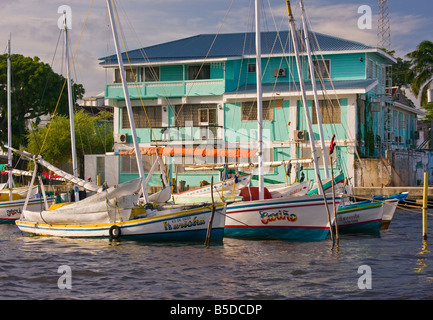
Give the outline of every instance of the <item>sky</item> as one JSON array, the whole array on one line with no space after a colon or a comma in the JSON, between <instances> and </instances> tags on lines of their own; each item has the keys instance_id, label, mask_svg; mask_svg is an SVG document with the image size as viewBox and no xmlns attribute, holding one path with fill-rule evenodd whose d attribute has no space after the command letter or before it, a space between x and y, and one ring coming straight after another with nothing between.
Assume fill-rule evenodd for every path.
<instances>
[{"instance_id":1,"label":"sky","mask_svg":"<svg viewBox=\"0 0 433 320\"><path fill-rule=\"evenodd\" d=\"M11 36L12 52L32 57L37 56L44 62L52 65L54 71L65 75L63 35L58 27L58 21L61 16L58 10L61 5L68 5L71 9L70 45L72 52L76 51L72 73L75 82L82 83L86 91L85 96L93 96L101 93L104 89L104 84L112 79L112 75L100 66L98 59L115 53L111 31L108 20L106 0L76 0L72 1L42 0L35 1L25 0L0 0L0 55L6 52L7 40ZM225 33L253 31L253 0L115 0L124 33L128 50L144 47L205 33ZM377 36L378 0L303 0L313 31L324 33L376 46ZM423 39L433 41L433 20L431 16L433 9L433 1L419 0L389 0L389 9L391 40L391 50L395 50L396 56L404 58L406 54L414 50ZM262 0L262 30L288 30L288 23L285 0ZM369 6L371 10L371 29L365 18L365 11L357 12L361 6ZM299 26L299 8L296 0L291 0L297 26ZM359 28L360 19L363 24L366 28Z\"/></svg>"}]
</instances>

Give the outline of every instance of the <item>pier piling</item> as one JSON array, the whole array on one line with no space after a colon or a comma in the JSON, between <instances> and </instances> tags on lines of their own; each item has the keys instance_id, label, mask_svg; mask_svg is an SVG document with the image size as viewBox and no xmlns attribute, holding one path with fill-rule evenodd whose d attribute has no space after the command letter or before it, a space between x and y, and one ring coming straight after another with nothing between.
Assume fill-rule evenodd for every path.
<instances>
[{"instance_id":1,"label":"pier piling","mask_svg":"<svg viewBox=\"0 0 433 320\"><path fill-rule=\"evenodd\" d=\"M427 218L428 198L428 173L426 170L424 173L424 178L423 197L423 202L422 211L423 209L422 218L422 222L423 226L422 230L423 234L423 240L426 240L427 238Z\"/></svg>"}]
</instances>

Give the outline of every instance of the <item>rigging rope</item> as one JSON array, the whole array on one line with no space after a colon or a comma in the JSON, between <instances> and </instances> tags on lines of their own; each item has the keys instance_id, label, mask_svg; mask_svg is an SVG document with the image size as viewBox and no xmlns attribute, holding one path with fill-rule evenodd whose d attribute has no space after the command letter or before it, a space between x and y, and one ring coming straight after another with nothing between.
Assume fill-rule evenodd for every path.
<instances>
[{"instance_id":1,"label":"rigging rope","mask_svg":"<svg viewBox=\"0 0 433 320\"><path fill-rule=\"evenodd\" d=\"M40 156L42 152L45 145L46 141L47 138L51 128L52 120L55 116L65 87L67 82L67 78L69 77L70 70L73 69L69 66L67 75L65 79L58 99L52 116L48 125L48 128L41 147L39 153ZM94 0L92 0L90 6L88 10L87 15L78 40L72 59L70 63L72 67L82 36L89 17L90 13Z\"/></svg>"}]
</instances>

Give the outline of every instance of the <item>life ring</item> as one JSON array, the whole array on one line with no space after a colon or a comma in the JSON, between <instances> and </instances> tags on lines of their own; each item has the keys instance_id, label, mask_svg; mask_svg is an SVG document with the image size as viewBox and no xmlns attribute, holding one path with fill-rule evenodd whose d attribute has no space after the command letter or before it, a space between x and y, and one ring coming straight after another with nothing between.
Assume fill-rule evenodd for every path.
<instances>
[{"instance_id":1,"label":"life ring","mask_svg":"<svg viewBox=\"0 0 433 320\"><path fill-rule=\"evenodd\" d=\"M109 230L109 235L111 239L118 239L120 236L121 232L120 228L116 225L112 225Z\"/></svg>"}]
</instances>

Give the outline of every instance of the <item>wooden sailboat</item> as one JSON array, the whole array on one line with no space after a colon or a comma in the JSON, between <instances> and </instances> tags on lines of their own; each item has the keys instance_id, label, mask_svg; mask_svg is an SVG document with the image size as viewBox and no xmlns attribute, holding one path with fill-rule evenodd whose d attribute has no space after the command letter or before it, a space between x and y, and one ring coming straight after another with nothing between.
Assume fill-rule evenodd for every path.
<instances>
[{"instance_id":1,"label":"wooden sailboat","mask_svg":"<svg viewBox=\"0 0 433 320\"><path fill-rule=\"evenodd\" d=\"M240 190L249 185L252 175L250 174L244 174L235 177L217 182L213 186L209 185L204 186L178 193L173 193L172 195L174 203L188 203L207 202L211 202L211 193L213 192L219 200L228 200L235 197L239 195Z\"/></svg>"},{"instance_id":2,"label":"wooden sailboat","mask_svg":"<svg viewBox=\"0 0 433 320\"><path fill-rule=\"evenodd\" d=\"M373 196L371 200L367 200L365 201L371 202L375 202L379 201L383 202L383 215L382 219L381 230L385 230L388 229L392 220L397 207L400 201L404 202L408 196L408 192L402 192L402 193L390 195L391 196Z\"/></svg>"},{"instance_id":3,"label":"wooden sailboat","mask_svg":"<svg viewBox=\"0 0 433 320\"><path fill-rule=\"evenodd\" d=\"M261 76L261 53L259 15L259 0L255 1L256 36L256 64L257 88L258 134L259 148L258 152L259 174L259 200L237 202L227 206L227 218L225 230L225 235L233 237L249 237L263 239L281 239L297 241L311 241L324 240L329 233L331 220L327 213L327 206L332 204L332 197L324 194L323 189L320 190L320 194L295 197L287 197L275 199L265 199L264 192L262 151L262 99ZM316 179L320 179L318 168L311 123L307 107L305 91L301 75L300 82L305 114L310 135L310 144L315 164ZM289 2L287 2L290 19L290 23L298 69L301 72L295 29ZM335 202L339 206L341 197L336 195Z\"/></svg>"},{"instance_id":4,"label":"wooden sailboat","mask_svg":"<svg viewBox=\"0 0 433 320\"><path fill-rule=\"evenodd\" d=\"M153 206L147 193L147 182L152 173L150 171L146 180L145 178L140 152L137 152L136 157L140 175L139 179L121 184L115 188L100 191L93 196L73 204L51 210L47 210L40 213L43 222L36 216L24 211L24 217L16 222L21 231L41 235L49 235L65 237L86 237L137 238L152 241L170 241L205 240L210 230L210 240L222 241L225 222L225 205L194 206L166 205ZM107 4L118 61L135 150L139 149L130 99L117 37L116 25L114 20L112 0L107 0ZM152 168L163 167L160 162L162 160L158 157ZM38 161L35 156L35 167ZM72 220L70 214L75 215ZM143 194L142 199L139 193ZM163 171L162 176L166 176Z\"/></svg>"},{"instance_id":5,"label":"wooden sailboat","mask_svg":"<svg viewBox=\"0 0 433 320\"><path fill-rule=\"evenodd\" d=\"M379 202L374 203L368 202L359 202L343 204L343 201L338 209L336 223L340 232L355 232L374 231L378 232L380 230L384 209L383 203ZM321 140L322 151L325 155L325 147L320 116L319 104L315 82L315 73L312 62L311 48L309 38L309 33L306 22L303 1L300 0L301 16L304 32L304 39L308 57L309 67L315 102ZM336 192L344 194L344 174L339 174L334 180L334 186L333 185L333 179L329 178L329 172L327 160L328 157L324 156L324 166L326 179L322 181L324 190L330 190L333 186ZM309 194L313 194L318 191L316 182ZM331 141L330 153L332 153L335 134Z\"/></svg>"},{"instance_id":6,"label":"wooden sailboat","mask_svg":"<svg viewBox=\"0 0 433 320\"><path fill-rule=\"evenodd\" d=\"M25 195L27 194L27 190L17 190L13 185L13 174L12 163L13 157L10 148L8 151L8 188L5 190L0 192L0 223L14 223L21 215L25 201ZM8 146L11 146L12 142L11 110L11 42L9 38L8 43L7 70L7 100ZM50 205L55 202L55 197L48 198L46 203L41 197L38 196L38 188L30 188L30 196L28 206L27 205L28 210L40 210L41 207L46 208Z\"/></svg>"}]
</instances>

